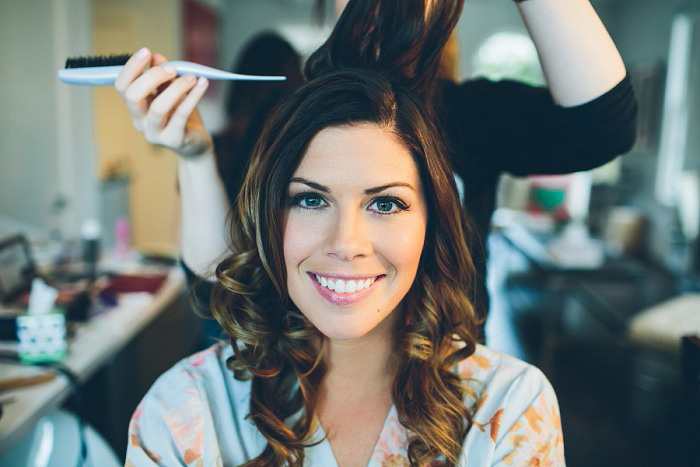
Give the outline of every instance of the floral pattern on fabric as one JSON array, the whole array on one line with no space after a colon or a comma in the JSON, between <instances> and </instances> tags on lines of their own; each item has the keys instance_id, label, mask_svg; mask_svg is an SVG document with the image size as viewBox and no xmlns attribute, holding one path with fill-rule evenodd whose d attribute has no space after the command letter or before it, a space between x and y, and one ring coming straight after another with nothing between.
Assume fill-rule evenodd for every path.
<instances>
[{"instance_id":1,"label":"floral pattern on fabric","mask_svg":"<svg viewBox=\"0 0 700 467\"><path fill-rule=\"evenodd\" d=\"M146 456L155 462L161 462L161 456L154 452L152 452L142 446L138 437L139 429L139 421L143 411L142 407L139 405L132 416L129 428L129 447L140 448ZM127 460L127 465L132 465L128 458Z\"/></svg>"},{"instance_id":2,"label":"floral pattern on fabric","mask_svg":"<svg viewBox=\"0 0 700 467\"><path fill-rule=\"evenodd\" d=\"M126 466L175 465L204 466L239 465L259 454L265 446L264 439L255 426L247 420L250 386L249 382L235 381L226 366L226 360L231 354L230 346L218 345L185 359L158 379L134 413L130 424ZM564 466L565 462L558 405L553 389L542 373L534 367L511 357L479 345L473 355L459 364L456 370L464 380L466 395L465 404L473 413L473 424L464 441L458 465L481 466ZM408 467L407 445L412 434L400 424L396 410L393 406L387 416L367 467ZM326 439L320 444L307 449L305 466L338 466ZM437 459L428 466L435 467L443 464Z\"/></svg>"}]
</instances>

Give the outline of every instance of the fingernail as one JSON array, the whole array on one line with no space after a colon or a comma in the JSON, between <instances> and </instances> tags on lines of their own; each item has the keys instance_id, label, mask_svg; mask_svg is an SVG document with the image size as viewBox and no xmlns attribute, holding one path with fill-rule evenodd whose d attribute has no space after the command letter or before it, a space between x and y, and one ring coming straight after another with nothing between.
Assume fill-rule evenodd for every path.
<instances>
[{"instance_id":1,"label":"fingernail","mask_svg":"<svg viewBox=\"0 0 700 467\"><path fill-rule=\"evenodd\" d=\"M176 73L176 70L174 66L170 65L166 65L162 67L164 68L163 69L166 73L171 74Z\"/></svg>"},{"instance_id":2,"label":"fingernail","mask_svg":"<svg viewBox=\"0 0 700 467\"><path fill-rule=\"evenodd\" d=\"M149 53L148 49L145 47L144 47L137 51L135 55L137 59L143 59L147 57Z\"/></svg>"},{"instance_id":3,"label":"fingernail","mask_svg":"<svg viewBox=\"0 0 700 467\"><path fill-rule=\"evenodd\" d=\"M207 78L203 77L201 77L198 79L197 86L198 86L202 87L207 85L208 81Z\"/></svg>"},{"instance_id":4,"label":"fingernail","mask_svg":"<svg viewBox=\"0 0 700 467\"><path fill-rule=\"evenodd\" d=\"M187 82L190 83L194 82L196 78L194 74L189 74L184 77Z\"/></svg>"}]
</instances>

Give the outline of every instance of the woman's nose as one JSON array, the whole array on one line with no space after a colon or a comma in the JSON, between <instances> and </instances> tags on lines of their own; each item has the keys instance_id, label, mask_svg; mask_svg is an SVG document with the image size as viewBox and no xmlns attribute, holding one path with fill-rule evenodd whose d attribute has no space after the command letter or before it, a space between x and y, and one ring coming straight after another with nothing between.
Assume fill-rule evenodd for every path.
<instances>
[{"instance_id":1,"label":"woman's nose","mask_svg":"<svg viewBox=\"0 0 700 467\"><path fill-rule=\"evenodd\" d=\"M361 211L356 209L347 209L338 211L330 228L327 241L327 254L336 258L342 261L349 261L358 258L369 256L372 252L372 242L369 223Z\"/></svg>"}]
</instances>

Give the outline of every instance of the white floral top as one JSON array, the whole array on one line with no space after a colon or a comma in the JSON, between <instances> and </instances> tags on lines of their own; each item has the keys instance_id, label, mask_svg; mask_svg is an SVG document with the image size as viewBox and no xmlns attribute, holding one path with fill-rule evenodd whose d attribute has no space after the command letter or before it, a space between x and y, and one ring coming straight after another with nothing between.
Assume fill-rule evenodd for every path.
<instances>
[{"instance_id":1,"label":"white floral top","mask_svg":"<svg viewBox=\"0 0 700 467\"><path fill-rule=\"evenodd\" d=\"M230 345L219 344L179 362L157 380L136 409L130 422L126 466L156 465L221 466L237 466L257 456L265 448L265 440L253 423L246 419L249 409L250 381L236 381L224 362L232 353ZM565 466L558 402L551 386L539 369L514 358L479 345L473 355L459 364L458 369L468 388L468 406L474 408L474 423L465 440L459 462L460 466ZM399 423L396 409L391 407L368 465L372 467L407 466L406 441L410 433ZM305 451L305 466L337 466L330 444L325 441ZM324 435L321 426L313 437L320 440Z\"/></svg>"}]
</instances>

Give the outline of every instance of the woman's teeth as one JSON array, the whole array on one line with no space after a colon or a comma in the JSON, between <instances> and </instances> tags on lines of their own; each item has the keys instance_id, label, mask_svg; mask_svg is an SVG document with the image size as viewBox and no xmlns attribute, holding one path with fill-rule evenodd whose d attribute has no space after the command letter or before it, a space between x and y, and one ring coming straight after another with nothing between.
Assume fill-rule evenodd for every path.
<instances>
[{"instance_id":1,"label":"woman's teeth","mask_svg":"<svg viewBox=\"0 0 700 467\"><path fill-rule=\"evenodd\" d=\"M365 280L347 280L328 278L322 277L324 276L315 275L316 280L323 286L337 293L353 293L369 287L377 278L369 278Z\"/></svg>"}]
</instances>

